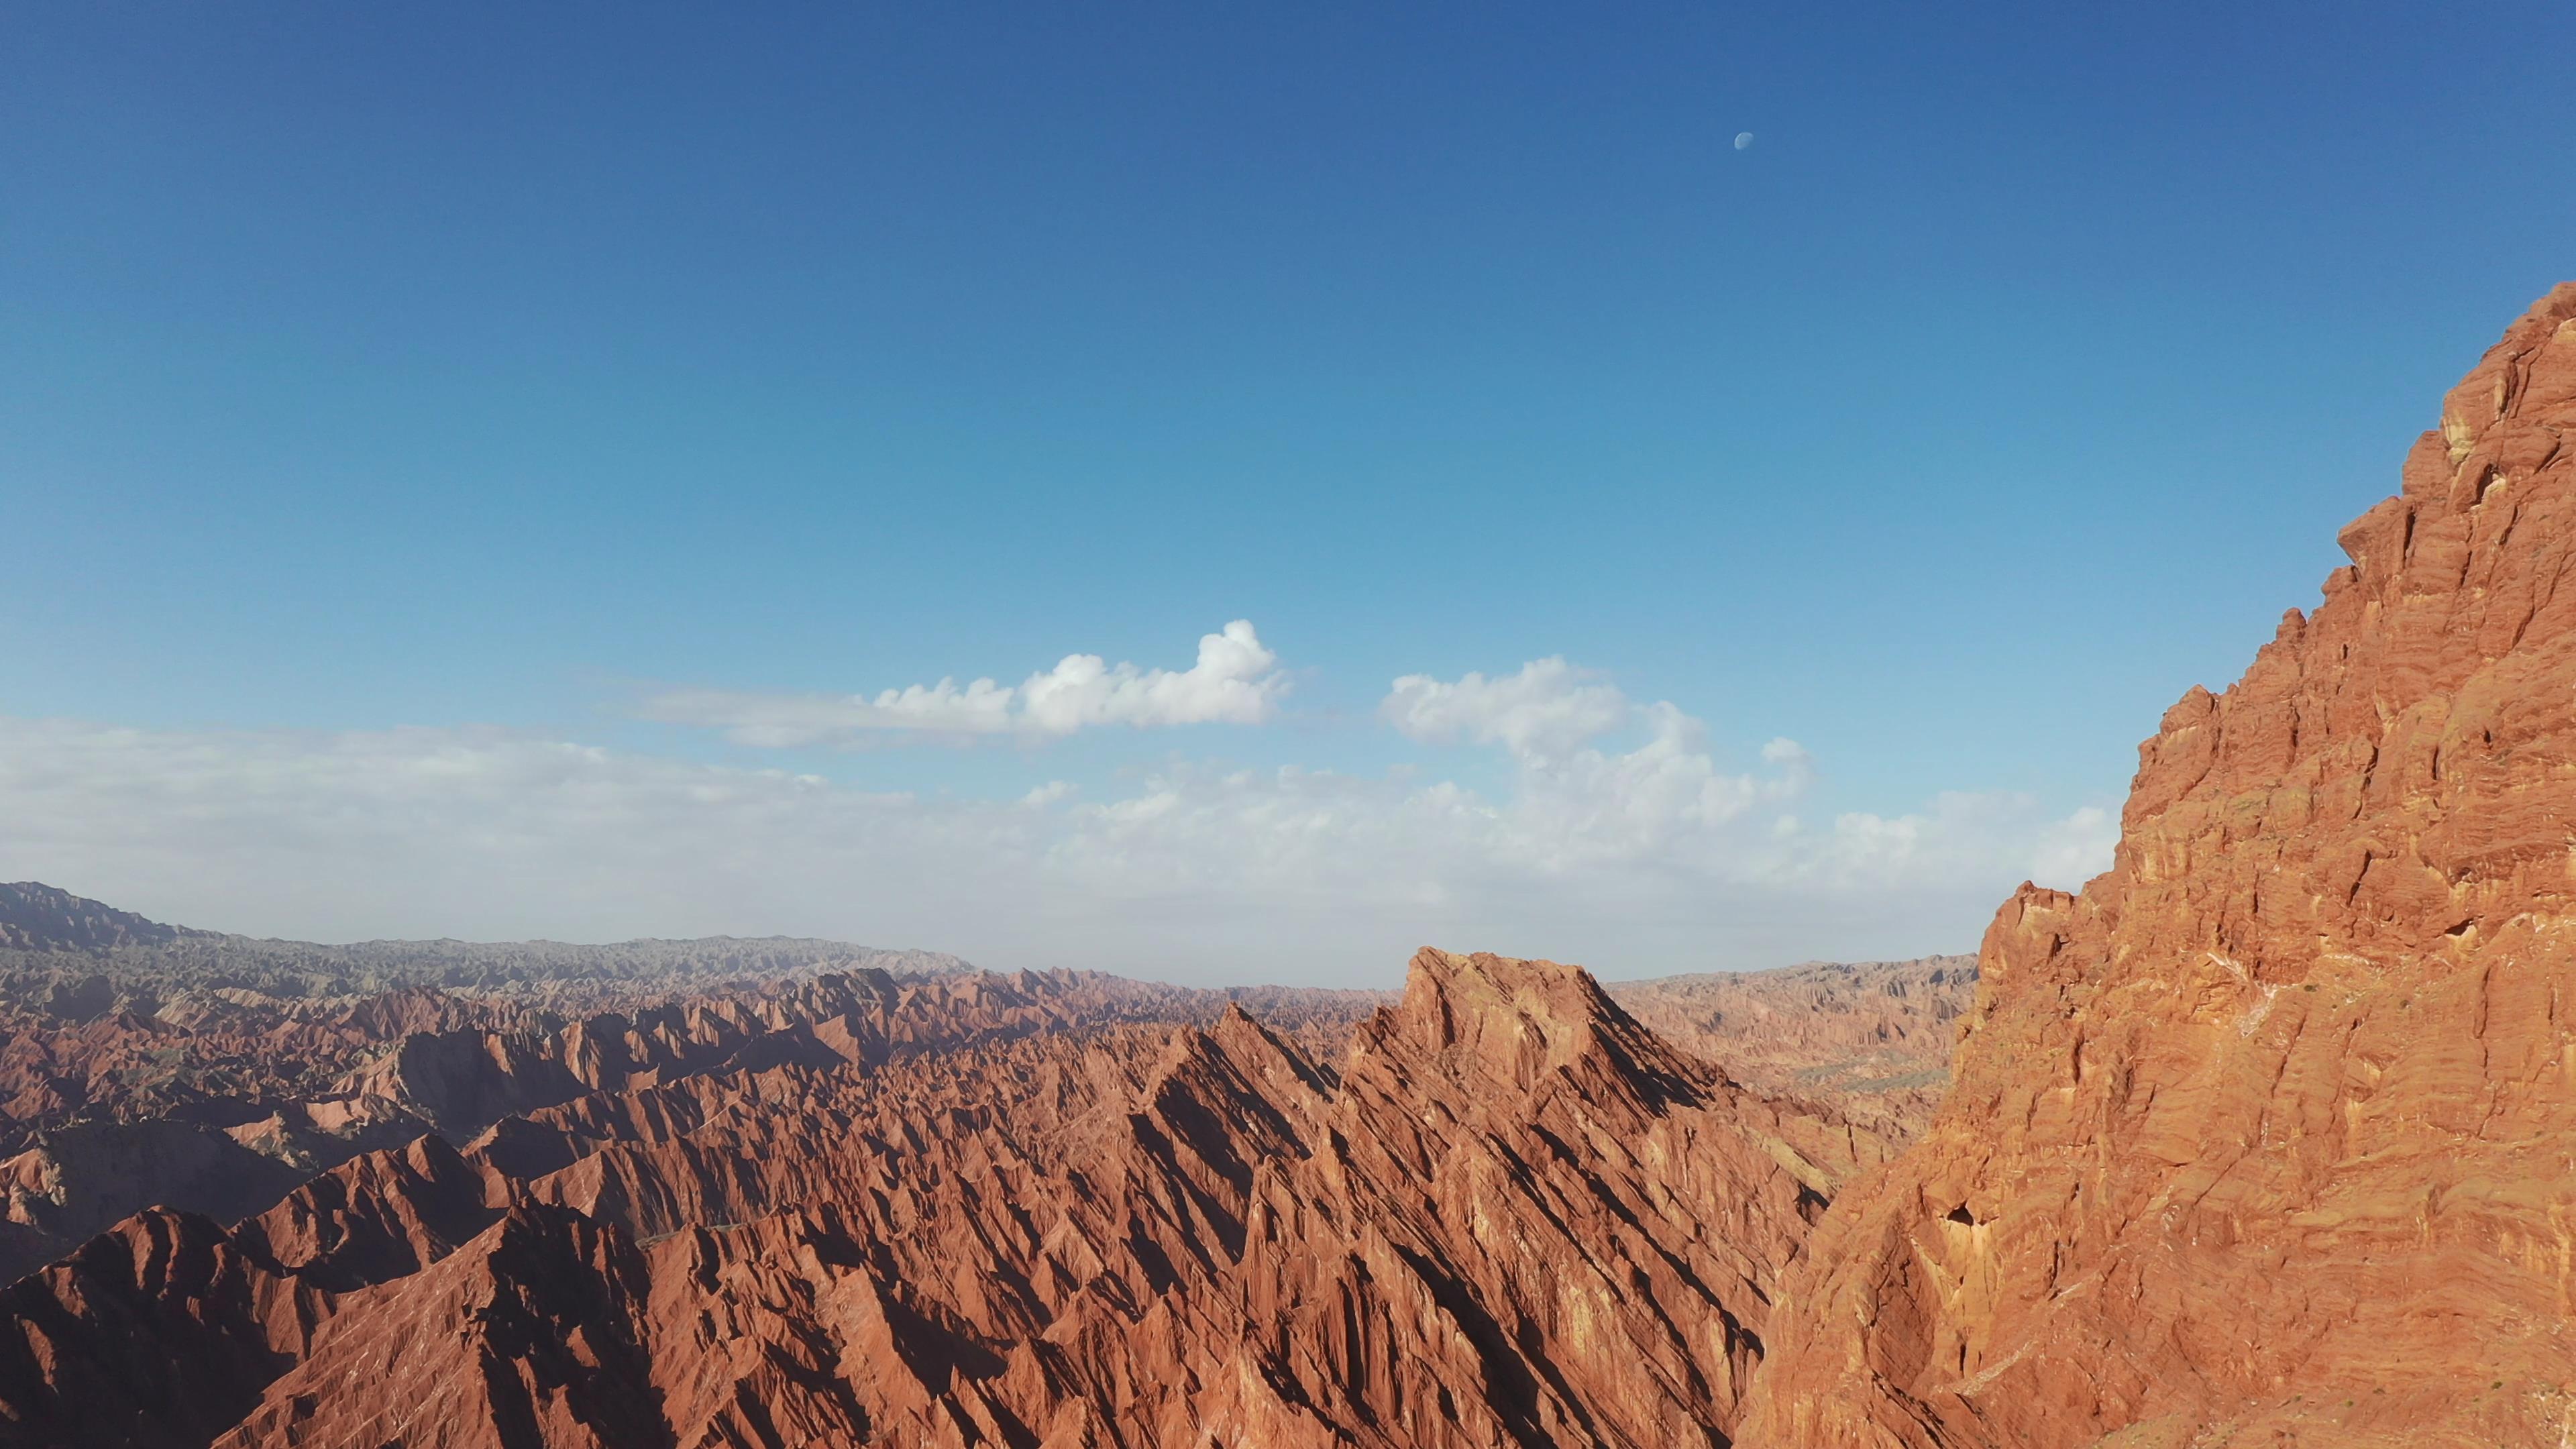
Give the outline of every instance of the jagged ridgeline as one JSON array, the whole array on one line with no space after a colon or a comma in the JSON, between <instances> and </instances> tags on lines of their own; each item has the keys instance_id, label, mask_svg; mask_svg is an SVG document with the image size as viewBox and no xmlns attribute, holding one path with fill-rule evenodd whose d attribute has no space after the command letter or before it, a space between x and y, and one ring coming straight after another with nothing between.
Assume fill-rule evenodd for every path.
<instances>
[{"instance_id":1,"label":"jagged ridgeline","mask_svg":"<svg viewBox=\"0 0 2576 1449\"><path fill-rule=\"evenodd\" d=\"M1739 1414L1781 1279L1832 1193L1894 1145L1824 1105L1763 1097L1648 1032L1574 967L1424 951L1399 1002L1341 1022L1331 1056L1229 1004L1201 1026L1118 1021L1098 979L959 977L843 996L758 1059L517 1113L457 1148L438 1135L351 1159L236 1227L161 1208L140 1213L9 1291L0 1343L0 1418L37 1442L80 1444L1663 1444L1716 1441Z\"/></svg>"},{"instance_id":2,"label":"jagged ridgeline","mask_svg":"<svg viewBox=\"0 0 2576 1449\"><path fill-rule=\"evenodd\" d=\"M435 1132L461 1143L503 1119L592 1094L780 1065L871 1063L1019 1034L1135 1022L1211 1021L1235 998L1256 1002L1296 1029L1321 1024L1337 1035L1382 998L1375 994L1260 990L1206 993L1084 974L993 976L955 968L902 974L849 961L921 958L823 942L830 952L759 956L742 978L566 977L494 988L412 986L342 995L282 995L171 974L153 942L203 936L43 888L23 888L16 899L45 907L17 918L18 938L43 940L48 962L71 956L103 1002L64 1003L58 983L30 998L0 994L0 1179L10 1195L0 1226L0 1279L29 1271L135 1211L156 1203L229 1221L265 1210L316 1171ZM638 959L613 946L597 953L626 967ZM719 942L702 944L701 960L725 959Z\"/></svg>"}]
</instances>

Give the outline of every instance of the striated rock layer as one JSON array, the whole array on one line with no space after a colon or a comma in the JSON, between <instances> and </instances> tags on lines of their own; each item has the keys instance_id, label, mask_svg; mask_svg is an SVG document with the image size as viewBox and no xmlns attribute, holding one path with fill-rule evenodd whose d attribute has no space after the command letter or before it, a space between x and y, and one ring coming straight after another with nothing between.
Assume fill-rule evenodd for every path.
<instances>
[{"instance_id":1,"label":"striated rock layer","mask_svg":"<svg viewBox=\"0 0 2576 1449\"><path fill-rule=\"evenodd\" d=\"M1211 1022L1232 998L1257 1001L1288 1029L1335 1041L1382 999L1377 994L1268 988L1223 994L1086 973L998 975L951 970L903 979L873 968L817 973L795 962L771 978L703 984L681 976L649 992L622 975L548 980L541 995L517 988L404 989L355 996L287 997L222 985L182 964L107 956L71 996L97 1012L77 1022L46 1016L65 998L59 983L29 994L27 977L0 981L0 1280L19 1276L146 1205L168 1205L229 1221L264 1210L315 1172L435 1130L460 1141L500 1119L592 1094L780 1063L885 1059L1081 1024ZM57 941L228 940L151 922L41 886L0 887L0 906L17 910L15 930Z\"/></svg>"},{"instance_id":2,"label":"striated rock layer","mask_svg":"<svg viewBox=\"0 0 2576 1449\"><path fill-rule=\"evenodd\" d=\"M436 1137L352 1159L237 1228L158 1208L134 1217L0 1298L0 1443L159 1446L583 1445L1362 1446L1722 1445L1741 1411L1780 1285L1836 1187L1893 1149L1829 1108L1757 1095L1652 1035L1574 967L1423 951L1401 1001L1370 1016L1329 1063L1233 1006L1209 1027L1071 1022L909 1054L870 1051L864 1011L802 1030L833 1049L597 1093L506 1119L458 1151ZM924 1022L979 1009L944 995Z\"/></svg>"},{"instance_id":3,"label":"striated rock layer","mask_svg":"<svg viewBox=\"0 0 2576 1449\"><path fill-rule=\"evenodd\" d=\"M1835 1203L1773 1324L1742 1437L1764 1445L2005 1445L2326 1443L2560 1445L2576 1437L2576 712L2576 284L2539 303L2455 390L2404 464L2403 489L2342 531L2348 557L2312 616L2291 611L2242 679L2220 696L2193 689L2143 747L2114 868L2075 896L2025 886L1991 926L1950 1096L1923 1139L1898 1165Z\"/></svg>"}]
</instances>

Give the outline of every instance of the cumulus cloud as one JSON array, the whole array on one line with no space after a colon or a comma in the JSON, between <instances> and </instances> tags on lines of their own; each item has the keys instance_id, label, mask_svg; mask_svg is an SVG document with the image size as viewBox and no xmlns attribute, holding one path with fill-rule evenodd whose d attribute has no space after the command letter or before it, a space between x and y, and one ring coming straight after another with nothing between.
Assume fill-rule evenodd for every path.
<instances>
[{"instance_id":1,"label":"cumulus cloud","mask_svg":"<svg viewBox=\"0 0 2576 1449\"><path fill-rule=\"evenodd\" d=\"M1526 663L1516 674L1491 678L1474 671L1451 683L1416 674L1396 679L1381 706L1381 715L1409 738L1430 743L1499 743L1523 759L1555 756L1621 725L1631 716L1631 703L1617 687L1554 656Z\"/></svg>"},{"instance_id":2,"label":"cumulus cloud","mask_svg":"<svg viewBox=\"0 0 2576 1449\"><path fill-rule=\"evenodd\" d=\"M2108 868L2119 840L2120 821L2116 813L2099 806L2084 806L2062 818L2049 821L2037 834L2028 857L2028 875L2035 883L2071 890L2077 889L2092 876Z\"/></svg>"},{"instance_id":3,"label":"cumulus cloud","mask_svg":"<svg viewBox=\"0 0 2576 1449\"><path fill-rule=\"evenodd\" d=\"M2022 792L1949 792L1937 794L1927 810L1891 816L1855 811L1837 816L1831 833L1795 863L1803 877L1846 887L1863 887L1874 881L1901 880L1920 885L1970 886L2009 875L2071 890L2110 864L2119 831L2116 815L2091 805L2061 817L2048 817L2034 797Z\"/></svg>"},{"instance_id":4,"label":"cumulus cloud","mask_svg":"<svg viewBox=\"0 0 2576 1449\"><path fill-rule=\"evenodd\" d=\"M1722 770L1707 746L1705 726L1668 701L1640 706L1598 675L1551 656L1526 663L1517 673L1491 678L1473 671L1452 682L1416 674L1395 679L1379 713L1407 737L1431 743L1471 742L1499 746L1518 769L1509 841L1516 857L1535 869L1684 858L1714 859L1740 852L1727 827L1752 811L1798 798L1813 780L1812 761L1796 741L1775 738L1762 748L1763 773ZM1623 752L1603 749L1598 740L1627 729L1643 729L1645 742Z\"/></svg>"},{"instance_id":5,"label":"cumulus cloud","mask_svg":"<svg viewBox=\"0 0 2576 1449\"><path fill-rule=\"evenodd\" d=\"M758 747L846 746L892 734L960 740L999 736L1048 739L1107 724L1149 729L1206 723L1258 724L1272 718L1289 686L1276 654L1261 642L1251 622L1239 619L1200 640L1195 664L1183 670L1108 663L1099 655L1073 654L1013 687L982 677L960 687L952 678L867 695L827 696L688 689L661 692L645 700L641 713L649 719L721 730L733 742Z\"/></svg>"},{"instance_id":6,"label":"cumulus cloud","mask_svg":"<svg viewBox=\"0 0 2576 1449\"><path fill-rule=\"evenodd\" d=\"M1187 671L1143 670L1126 662L1110 668L1098 655L1067 655L1052 671L1031 677L1020 689L1022 720L1042 733L1062 735L1092 726L1120 724L1143 728L1217 722L1251 724L1271 719L1287 686L1275 653L1261 643L1251 622L1239 619L1200 639L1196 662Z\"/></svg>"}]
</instances>

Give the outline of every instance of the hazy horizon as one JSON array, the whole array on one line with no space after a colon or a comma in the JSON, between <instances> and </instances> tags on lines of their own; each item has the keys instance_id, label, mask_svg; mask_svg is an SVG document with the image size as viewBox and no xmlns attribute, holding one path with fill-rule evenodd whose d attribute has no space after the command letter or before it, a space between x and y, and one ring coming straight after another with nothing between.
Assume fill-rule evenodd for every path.
<instances>
[{"instance_id":1,"label":"hazy horizon","mask_svg":"<svg viewBox=\"0 0 2576 1449\"><path fill-rule=\"evenodd\" d=\"M559 946L588 949L659 943L679 944L730 940L748 943L814 941L874 951L956 956L977 970L1009 973L1022 968L1013 965L972 960L925 942L867 941L770 933L736 933L694 937L642 936L571 940L548 937L478 938L447 935L319 940L299 935L253 936L238 932L218 932L250 941L330 949L369 946L454 945L484 947ZM1939 957L1974 956L1974 943L1960 950L1927 952L1884 960L1835 962L1812 958L1734 966L1711 966L1688 972L1619 975L1606 970L1593 973L1606 981L1630 981L1707 972L1722 974L1783 970L1826 965L1877 965ZM1386 979L1372 985L1366 968L1349 982L1323 983L1328 989L1399 990L1412 950L1393 961L1378 963L1375 974ZM49 881L21 880L3 885L48 887L114 909L128 909ZM201 923L153 918L161 925L207 930ZM1217 983L1223 985L1282 986L1300 984L1252 980ZM1151 972L1121 972L1146 981L1172 980ZM1419 942L1422 948L1453 949L1438 942ZM1471 953L1484 947L1455 948ZM1579 960L1560 964L1587 965ZM148 912L131 912L151 918Z\"/></svg>"}]
</instances>

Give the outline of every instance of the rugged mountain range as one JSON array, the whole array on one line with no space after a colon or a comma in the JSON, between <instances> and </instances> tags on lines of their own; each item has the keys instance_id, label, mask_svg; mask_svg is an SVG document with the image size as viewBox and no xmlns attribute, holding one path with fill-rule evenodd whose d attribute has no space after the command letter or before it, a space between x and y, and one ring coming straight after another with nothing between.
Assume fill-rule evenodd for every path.
<instances>
[{"instance_id":1,"label":"rugged mountain range","mask_svg":"<svg viewBox=\"0 0 2576 1449\"><path fill-rule=\"evenodd\" d=\"M1653 1036L1575 968L1424 951L1398 1004L1373 1010L1328 1062L1232 1005L1206 1027L1067 1020L1042 977L1006 993L985 976L914 985L836 976L809 983L763 1058L518 1113L457 1149L437 1135L351 1159L236 1227L157 1207L127 1220L0 1298L0 1439L72 1444L1390 1444L1714 1442L1739 1411L1780 1280L1830 1193L1893 1146L1825 1106L1763 1098Z\"/></svg>"},{"instance_id":2,"label":"rugged mountain range","mask_svg":"<svg viewBox=\"0 0 2576 1449\"><path fill-rule=\"evenodd\" d=\"M0 996L0 1123L0 1186L9 1196L0 1227L0 1277L18 1276L146 1205L165 1204L229 1221L267 1209L313 1173L435 1131L462 1142L502 1118L596 1093L795 1061L888 1058L1044 1031L1130 1022L1212 1021L1232 999L1252 1000L1291 1028L1344 1033L1379 995L1274 989L1200 993L1098 975L991 977L938 956L939 971L901 976L874 967L816 973L826 961L924 958L823 942L831 954L776 950L752 963L767 975L707 985L682 974L652 990L627 974L632 948L594 948L613 968L598 979L560 974L498 988L405 988L352 996L279 997L240 986L209 986L192 963L130 946L206 937L38 887L19 887L19 896L60 904L55 920L125 922L122 938L99 949L94 993L116 1004L85 1021L64 1021L52 996ZM499 947L488 958L523 976ZM581 958L564 951L551 970Z\"/></svg>"},{"instance_id":3,"label":"rugged mountain range","mask_svg":"<svg viewBox=\"0 0 2576 1449\"><path fill-rule=\"evenodd\" d=\"M1792 1446L2568 1445L2576 1433L2576 957L2566 935L2576 871L2576 288L2575 284L2542 301L2449 397L2390 498L2342 533L2351 560L2224 694L2188 693L2143 747L2114 868L2075 895L2025 886L1998 913L1971 976L1957 960L1623 986L1630 1008L1575 967L1424 950L1399 1000L1275 992L1250 1003L1103 978L816 972L652 995L620 975L615 1006L542 1018L565 984L289 998L277 1031L374 1036L308 1115L227 1138L261 1153L386 1112L423 1136L353 1154L236 1220L147 1206L0 1294L0 1445L1008 1446L1012 1449ZM201 998L140 1003L109 970L110 1011L81 1018L45 1002L12 1034L172 1028ZM163 959L135 925L75 910L47 957ZM1917 1137L1903 1091L1930 1086L1953 1028L1952 1086ZM38 1172L23 1200L69 1201Z\"/></svg>"},{"instance_id":4,"label":"rugged mountain range","mask_svg":"<svg viewBox=\"0 0 2576 1449\"><path fill-rule=\"evenodd\" d=\"M231 1221L265 1210L314 1173L434 1131L460 1143L502 1118L604 1091L815 1056L850 1002L819 984L852 980L888 997L874 1052L946 1049L1004 1034L1134 1023L1205 1026L1239 1002L1323 1056L1339 1052L1357 1021L1396 994L1250 987L1211 993L1099 975L980 977L956 957L799 940L635 942L606 947L371 942L352 947L254 941L164 924L37 883L0 887L0 913L23 970L0 995L0 1095L1 1280L24 1273L146 1205L165 1205ZM1803 1085L1892 1134L1919 1126L1915 1082L1941 1065L1918 1016L1965 1007L1967 976L1949 972L1947 996L1901 969L1814 967L1780 974L1625 983L1612 990L1653 1010L1666 994L1688 997L1691 1014L1670 1013L1703 1055L1741 1049L1766 1084ZM1874 1078L1840 1068L1892 1054L1897 1076ZM330 990L359 979L416 983L343 995ZM478 984L434 986L470 956ZM1782 1021L1810 1016L1816 1024L1784 1036Z\"/></svg>"},{"instance_id":5,"label":"rugged mountain range","mask_svg":"<svg viewBox=\"0 0 2576 1449\"><path fill-rule=\"evenodd\" d=\"M184 939L213 940L222 938L209 933L171 926L36 882L0 883L0 952L46 955L102 955L119 951L171 946Z\"/></svg>"},{"instance_id":6,"label":"rugged mountain range","mask_svg":"<svg viewBox=\"0 0 2576 1449\"><path fill-rule=\"evenodd\" d=\"M507 1112L548 1104L636 1075L700 1071L727 1062L751 1037L783 1028L782 1006L755 999L760 990L834 969L892 968L915 976L971 970L951 956L803 940L634 942L604 947L377 942L341 947L257 940L169 925L33 882L0 886L0 1100L1 1276L15 1277L141 1207L162 1202L231 1219L264 1209L316 1171L433 1130L472 1133Z\"/></svg>"}]
</instances>

